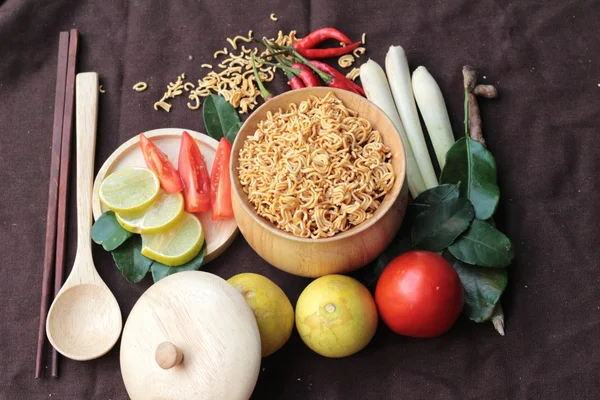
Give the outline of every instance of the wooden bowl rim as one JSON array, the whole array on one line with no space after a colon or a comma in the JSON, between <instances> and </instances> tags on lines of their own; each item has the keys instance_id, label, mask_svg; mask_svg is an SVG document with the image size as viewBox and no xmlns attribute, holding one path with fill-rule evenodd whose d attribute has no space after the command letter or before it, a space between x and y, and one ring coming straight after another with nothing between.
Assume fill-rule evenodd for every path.
<instances>
[{"instance_id":1,"label":"wooden bowl rim","mask_svg":"<svg viewBox=\"0 0 600 400\"><path fill-rule=\"evenodd\" d=\"M353 236L370 228L383 218L396 202L402 191L406 177L406 152L398 131L395 125L383 110L366 98L354 93L341 89L326 87L308 87L285 92L274 97L260 106L245 120L232 145L232 154L230 162L230 172L232 183L232 190L245 212L249 214L254 221L273 234L283 238L305 243L327 243L345 239ZM239 181L237 170L238 163L238 154L248 134L243 139L241 133L248 129L249 124L254 123L257 115L264 109L271 109L274 99L283 99L299 93L305 93L304 100L313 95L323 98L330 91L339 98L338 94L354 96L358 101L365 102L367 106L379 113L382 118L387 120L396 134L398 149L402 155L401 167L400 171L396 171L396 181L392 191L384 196L386 200L390 196L388 201L377 209L372 218L348 230L326 238L302 238L280 229L270 223L258 214L248 201ZM390 148L392 144L386 143Z\"/></svg>"}]
</instances>

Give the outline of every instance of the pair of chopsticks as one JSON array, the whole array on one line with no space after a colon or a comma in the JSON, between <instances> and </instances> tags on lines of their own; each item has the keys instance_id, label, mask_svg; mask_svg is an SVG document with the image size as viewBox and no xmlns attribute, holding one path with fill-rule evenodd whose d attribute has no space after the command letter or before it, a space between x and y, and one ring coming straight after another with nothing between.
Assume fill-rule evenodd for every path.
<instances>
[{"instance_id":1,"label":"pair of chopsticks","mask_svg":"<svg viewBox=\"0 0 600 400\"><path fill-rule=\"evenodd\" d=\"M56 295L62 286L64 277L65 245L65 236L67 217L67 203L73 115L74 107L75 81L78 41L79 34L76 29L60 32L54 116L50 177L45 244L45 251L43 265L42 286L35 375L37 379L41 378L46 338L46 320L52 298ZM58 352L52 347L52 377L58 378Z\"/></svg>"}]
</instances>

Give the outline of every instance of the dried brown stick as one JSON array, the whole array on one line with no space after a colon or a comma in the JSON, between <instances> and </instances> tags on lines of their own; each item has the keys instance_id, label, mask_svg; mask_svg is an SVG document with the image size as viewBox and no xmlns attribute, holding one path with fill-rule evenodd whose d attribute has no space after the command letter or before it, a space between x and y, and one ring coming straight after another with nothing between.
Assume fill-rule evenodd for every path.
<instances>
[{"instance_id":1,"label":"dried brown stick","mask_svg":"<svg viewBox=\"0 0 600 400\"><path fill-rule=\"evenodd\" d=\"M477 75L476 71L470 65L466 65L462 68L464 87L468 92L468 102L469 134L471 138L479 142L485 147L485 141L483 137L481 116L476 97L473 91L478 87L485 86L488 91L492 89L497 98L497 90L491 85L476 85ZM505 332L504 327L504 313L500 302L498 302L493 311L490 319L494 327L499 334L504 336ZM489 221L494 225L495 225L492 217Z\"/></svg>"},{"instance_id":2,"label":"dried brown stick","mask_svg":"<svg viewBox=\"0 0 600 400\"><path fill-rule=\"evenodd\" d=\"M496 98L498 97L498 93L496 88L492 85L487 85L477 84L473 90L473 93L477 96L483 97L486 98Z\"/></svg>"},{"instance_id":3,"label":"dried brown stick","mask_svg":"<svg viewBox=\"0 0 600 400\"><path fill-rule=\"evenodd\" d=\"M462 70L464 85L464 86L469 92L469 93L473 92L473 91L475 87L477 78L477 74L475 70L469 65L465 65Z\"/></svg>"},{"instance_id":4,"label":"dried brown stick","mask_svg":"<svg viewBox=\"0 0 600 400\"><path fill-rule=\"evenodd\" d=\"M482 122L479 108L478 103L476 97L473 93L468 93L468 121L469 133L470 137L485 146L485 141L483 137L482 128Z\"/></svg>"}]
</instances>

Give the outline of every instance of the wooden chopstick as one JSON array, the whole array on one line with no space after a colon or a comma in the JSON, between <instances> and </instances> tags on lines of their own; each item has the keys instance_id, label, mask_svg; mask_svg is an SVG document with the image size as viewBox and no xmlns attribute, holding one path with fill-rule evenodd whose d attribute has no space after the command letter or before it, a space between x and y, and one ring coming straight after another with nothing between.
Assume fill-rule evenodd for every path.
<instances>
[{"instance_id":1,"label":"wooden chopstick","mask_svg":"<svg viewBox=\"0 0 600 400\"><path fill-rule=\"evenodd\" d=\"M58 209L56 241L56 250L54 284L54 297L58 294L62 286L64 278L64 270L66 242L65 238L67 219L67 202L69 182L69 177L73 115L74 107L75 82L78 42L78 29L71 29L70 31L67 64L65 97L63 118L62 123L62 141L60 157L60 170L58 190ZM58 352L52 347L52 359L51 374L53 378L58 378Z\"/></svg>"},{"instance_id":2,"label":"wooden chopstick","mask_svg":"<svg viewBox=\"0 0 600 400\"><path fill-rule=\"evenodd\" d=\"M65 95L65 89L69 36L69 32L61 32L59 36L59 45L55 99L50 178L48 200L48 204L46 224L45 247L43 266L41 298L39 328L38 335L35 376L39 379L42 373L42 367L46 337L45 326L52 293L52 269L56 244L57 197L58 192L59 166L62 137L62 131Z\"/></svg>"}]
</instances>

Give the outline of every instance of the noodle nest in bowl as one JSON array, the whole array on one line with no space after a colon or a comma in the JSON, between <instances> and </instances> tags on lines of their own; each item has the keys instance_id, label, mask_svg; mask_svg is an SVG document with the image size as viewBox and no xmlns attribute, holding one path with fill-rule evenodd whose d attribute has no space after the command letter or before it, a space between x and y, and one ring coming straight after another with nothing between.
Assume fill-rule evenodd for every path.
<instances>
[{"instance_id":1,"label":"noodle nest in bowl","mask_svg":"<svg viewBox=\"0 0 600 400\"><path fill-rule=\"evenodd\" d=\"M354 227L371 218L394 183L395 175L391 162L391 151L383 142L380 132L374 129L367 119L359 117L358 113L344 106L343 102L330 92L323 98L312 96L298 104L291 103L286 109L267 113L266 119L259 122L253 135L247 137L239 154L238 177L243 190L258 214L282 230L299 237L316 239L330 237Z\"/></svg>"}]
</instances>

